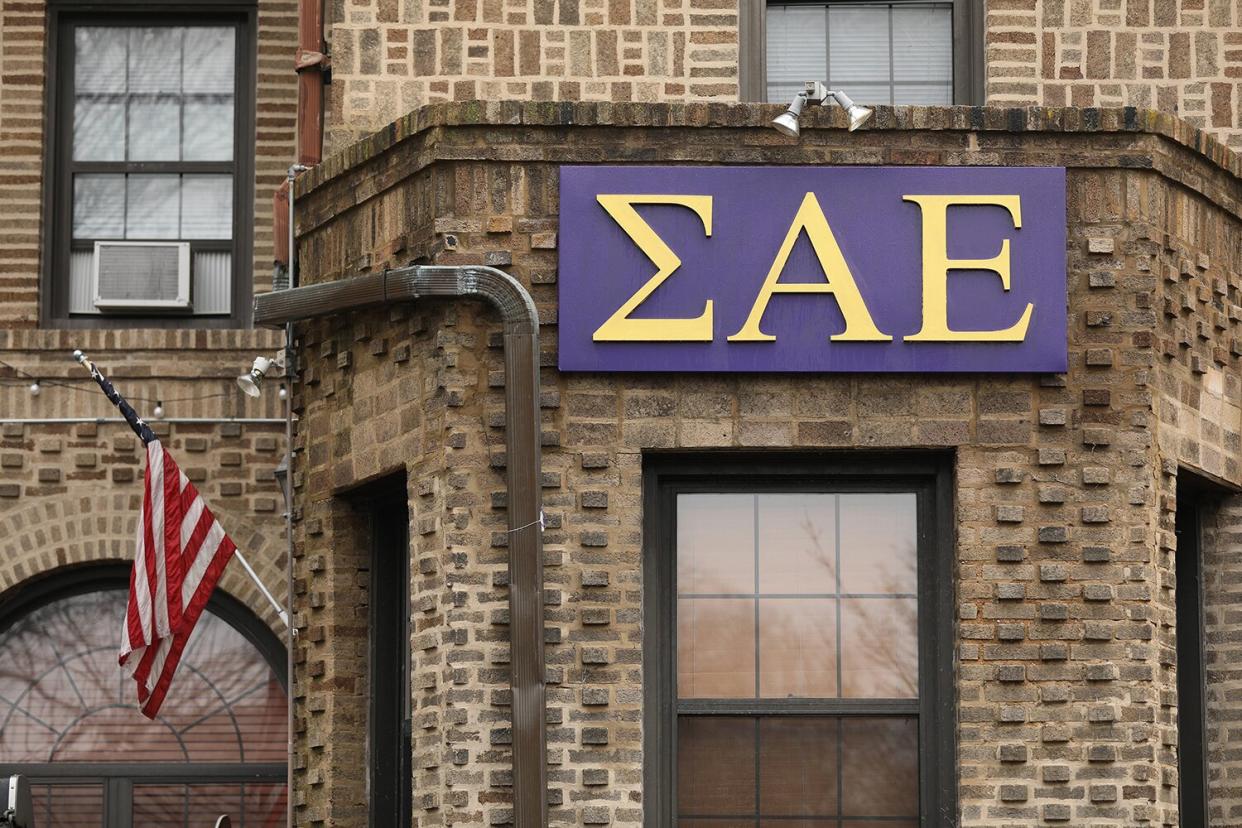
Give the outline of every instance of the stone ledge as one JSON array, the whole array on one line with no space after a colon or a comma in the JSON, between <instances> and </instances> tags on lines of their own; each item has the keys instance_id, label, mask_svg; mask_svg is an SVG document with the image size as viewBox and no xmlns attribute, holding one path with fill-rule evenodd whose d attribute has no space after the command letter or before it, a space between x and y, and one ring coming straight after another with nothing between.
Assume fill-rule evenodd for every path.
<instances>
[{"instance_id":1,"label":"stone ledge","mask_svg":"<svg viewBox=\"0 0 1242 828\"><path fill-rule=\"evenodd\" d=\"M45 329L0 329L0 352L65 351L67 357L74 349L81 349L93 357L101 353L121 351L247 351L273 349L283 347L283 331L263 328L244 329Z\"/></svg>"},{"instance_id":2,"label":"stone ledge","mask_svg":"<svg viewBox=\"0 0 1242 828\"><path fill-rule=\"evenodd\" d=\"M469 101L431 104L415 110L329 158L297 180L296 195L300 197L416 135L438 127L471 126L505 126L665 128L669 127L769 129L770 121L785 109L780 104L559 102ZM1022 133L1144 133L1161 136L1197 154L1234 177L1242 179L1242 158L1210 134L1171 114L1151 109L1125 108L969 107L877 107L874 120L858 133L905 131L942 131ZM823 129L844 131L847 125L846 114L838 108L809 108L802 118L803 133Z\"/></svg>"}]
</instances>

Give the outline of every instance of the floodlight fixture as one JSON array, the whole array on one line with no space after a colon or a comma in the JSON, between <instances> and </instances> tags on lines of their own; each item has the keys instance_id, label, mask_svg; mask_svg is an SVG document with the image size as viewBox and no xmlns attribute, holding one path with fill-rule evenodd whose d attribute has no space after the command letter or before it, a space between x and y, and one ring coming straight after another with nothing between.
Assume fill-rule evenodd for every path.
<instances>
[{"instance_id":1,"label":"floodlight fixture","mask_svg":"<svg viewBox=\"0 0 1242 828\"><path fill-rule=\"evenodd\" d=\"M261 393L261 383L274 364L276 364L276 360L260 356L255 358L252 367L246 372L237 377L237 383L241 390L248 396L258 398Z\"/></svg>"},{"instance_id":2,"label":"floodlight fixture","mask_svg":"<svg viewBox=\"0 0 1242 828\"><path fill-rule=\"evenodd\" d=\"M772 121L773 126L778 132L789 137L798 138L800 134L799 119L807 103L825 106L830 98L845 110L849 118L848 130L852 132L868 121L874 115L874 110L856 103L844 92L839 90L829 90L821 81L807 81L804 89L797 94L786 111Z\"/></svg>"}]
</instances>

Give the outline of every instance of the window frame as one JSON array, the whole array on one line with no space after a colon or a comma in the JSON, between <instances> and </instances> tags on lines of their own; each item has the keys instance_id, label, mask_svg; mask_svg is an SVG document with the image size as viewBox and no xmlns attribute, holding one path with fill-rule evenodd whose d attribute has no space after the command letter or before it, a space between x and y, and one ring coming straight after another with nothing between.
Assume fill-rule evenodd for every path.
<instances>
[{"instance_id":1,"label":"window frame","mask_svg":"<svg viewBox=\"0 0 1242 828\"><path fill-rule=\"evenodd\" d=\"M947 0L952 3L953 105L982 105L986 102L985 13L983 0ZM765 102L767 93L766 0L741 0L739 11L739 99L743 101ZM782 0L782 4L830 5L835 3L857 5L868 0ZM929 0L875 0L887 4L907 2L925 2ZM819 77L805 80L825 80Z\"/></svg>"},{"instance_id":2,"label":"window frame","mask_svg":"<svg viewBox=\"0 0 1242 828\"><path fill-rule=\"evenodd\" d=\"M235 0L165 0L151 5L130 1L108 6L93 0L49 0L45 103L46 119L42 217L44 226L40 278L41 327L86 329L143 328L243 328L251 326L254 273L254 232L256 63L257 9L254 3L240 3ZM233 25L237 33L235 76L232 240L220 246L232 250L230 313L198 316L185 312L112 312L96 315L74 315L69 312L69 273L73 218L72 165L72 156L74 95L71 87L75 52L73 34L77 26L206 25ZM161 166L219 166L222 162L137 162L147 172L160 172Z\"/></svg>"},{"instance_id":3,"label":"window frame","mask_svg":"<svg viewBox=\"0 0 1242 828\"><path fill-rule=\"evenodd\" d=\"M957 817L957 739L955 691L956 664L954 598L955 574L951 468L943 458L920 455L801 454L733 453L725 455L686 455L678 453L644 455L643 582L643 625L650 634L643 640L644 708L644 825L653 828L676 824L676 761L677 717L682 712L693 715L918 715L919 736L919 822L925 828L954 824ZM856 699L805 699L701 700L678 704L676 668L676 497L681 493L773 492L915 492L918 499L919 698L907 701Z\"/></svg>"}]
</instances>

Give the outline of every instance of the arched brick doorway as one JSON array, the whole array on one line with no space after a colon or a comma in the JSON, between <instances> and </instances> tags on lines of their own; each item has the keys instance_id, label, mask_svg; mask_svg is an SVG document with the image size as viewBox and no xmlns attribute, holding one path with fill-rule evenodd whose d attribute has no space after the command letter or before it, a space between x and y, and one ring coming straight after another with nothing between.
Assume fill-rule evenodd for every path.
<instances>
[{"instance_id":1,"label":"arched brick doorway","mask_svg":"<svg viewBox=\"0 0 1242 828\"><path fill-rule=\"evenodd\" d=\"M116 565L68 570L5 597L0 620L0 774L22 773L33 780L38 826L126 828L133 826L211 826L218 815L228 813L236 826L262 827L284 825L286 805L286 683L284 649L270 630L240 603L217 591L191 637L169 695L156 721L146 720L137 710L133 685L117 666L116 657L129 571Z\"/></svg>"}]
</instances>

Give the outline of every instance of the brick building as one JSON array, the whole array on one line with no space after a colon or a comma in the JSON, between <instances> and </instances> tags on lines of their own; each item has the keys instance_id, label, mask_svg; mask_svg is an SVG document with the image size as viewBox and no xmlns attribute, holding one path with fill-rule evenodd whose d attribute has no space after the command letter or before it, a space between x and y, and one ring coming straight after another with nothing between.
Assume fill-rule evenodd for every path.
<instances>
[{"instance_id":1,"label":"brick building","mask_svg":"<svg viewBox=\"0 0 1242 828\"><path fill-rule=\"evenodd\" d=\"M769 128L772 106L580 104L570 106L442 104L423 109L324 165L300 182L298 234L305 283L336 292L307 306L277 294L258 304L260 322L314 316L299 325L298 599L305 631L299 650L297 816L305 824L349 824L382 782L367 772L377 702L368 685L368 648L395 646L393 658L409 658L410 726L411 807L418 824L504 824L514 819L520 728L510 684L510 582L518 576L511 462L509 330L484 303L447 301L399 286L403 265L501 266L531 292L540 324L539 421L545 679L548 824L755 824L760 814L834 825L841 814L901 824L1080 825L1179 825L1178 796L1202 809L1179 824L1233 825L1238 807L1232 779L1230 600L1242 387L1238 381L1238 159L1173 116L1122 110L988 110L917 108L879 111L874 127L848 134L837 112L793 143ZM603 373L557 370L567 317L564 248L563 164L644 164L669 157L690 165L914 164L946 167L1046 165L1066 167L1068 371L962 374ZM775 660L826 658L793 622L790 644L764 637L763 550L756 552L756 626L709 610L700 629L682 616L697 553L729 567L730 527L748 538L753 527L720 503L662 500L664 488L723 497L770 497L861 497L895 475L904 482L837 511L839 555L852 537L883 539L912 523L891 492L928 493L917 563L921 601L947 613L873 618L880 638L837 641L837 664L874 650L941 675L940 707L907 708L892 700L783 709L767 693L719 689L739 667L709 630L716 625ZM935 719L944 730L903 759L863 747L902 739L890 732L849 733L859 709ZM716 727L753 721L781 747L768 755ZM391 640L380 600L410 607L408 651ZM1178 691L1178 660L1191 663L1199 640L1204 679ZM783 714L808 708L847 718L800 718L809 730L782 734ZM840 725L839 765L816 757L817 737L829 744ZM1204 733L1197 773L1177 742ZM678 743L669 742L669 692L676 699ZM868 696L846 673L837 696ZM678 610L669 607L671 560L676 559ZM875 779L898 791L883 803ZM861 629L838 619L846 640Z\"/></svg>"},{"instance_id":2,"label":"brick building","mask_svg":"<svg viewBox=\"0 0 1242 828\"><path fill-rule=\"evenodd\" d=\"M1012 2L737 4L713 0L341 1L323 9L331 71L323 117L324 162L299 182L296 226L303 284L318 285L413 264L502 268L532 294L538 313L544 611L521 620L545 639L544 686L544 739L514 717L509 679L532 655L510 650L509 547L533 541L509 531L507 388L498 316L481 303L393 304L297 325L296 598L294 811L297 824L362 825L365 807L407 809L417 824L503 824L530 812L530 761L516 769L513 754L543 751L549 824L668 825L679 807L688 825L756 825L767 813L845 828L853 815L900 825L964 824L1178 825L1178 664L1187 612L1203 604L1204 825L1242 822L1232 766L1231 534L1239 447L1237 199L1242 21L1236 2ZM58 639L29 632L94 582L117 588L132 547L143 452L74 363L67 352L85 349L149 415L163 402L158 431L267 583L282 595L286 560L276 466L285 452L283 401L241 396L232 379L255 358L282 347L282 332L255 325L250 300L272 288L271 198L296 154L298 4L291 0L163 6L0 1L0 361L0 631L46 657ZM970 375L586 374L559 370L560 164L1046 166L1067 168L1068 372ZM910 753L888 765L907 797L895 806L846 803L856 779L834 764L839 795L806 812L766 811L757 779L752 802L695 810L674 795L678 772L650 758L675 755L652 711L676 681L644 685L669 664L647 662L669 614L644 620L660 560L652 485L679 485L673 456L708 477L732 475L758 455L768 468L744 494L860 495L833 482L865 465L918 485L880 494L932 497L931 526L954 537L937 545L940 600L913 587L879 593L942 612L894 647L920 646L918 663L953 672L934 710L903 700L871 711L889 723L943 717L951 754ZM215 610L266 659L248 662L271 705L253 713L260 768L232 768L222 785L254 771L254 800L274 812L284 761L274 714L285 630L256 588L232 566ZM45 813L150 822L197 795L185 770L147 777L120 768L44 779ZM95 243L155 240L185 245L193 306L158 310L97 302ZM837 114L807 113L799 144L766 126L795 90L817 77L881 107L869 128L846 134ZM1175 590L1179 516L1200 521L1201 590ZM729 740L709 727L722 707L691 708L702 739L683 752L708 758ZM812 716L845 757L844 708L827 706ZM28 773L46 743L26 733L18 762ZM247 652L219 626L217 654ZM791 476L825 481L814 492L780 483Z\"/></svg>"}]
</instances>

